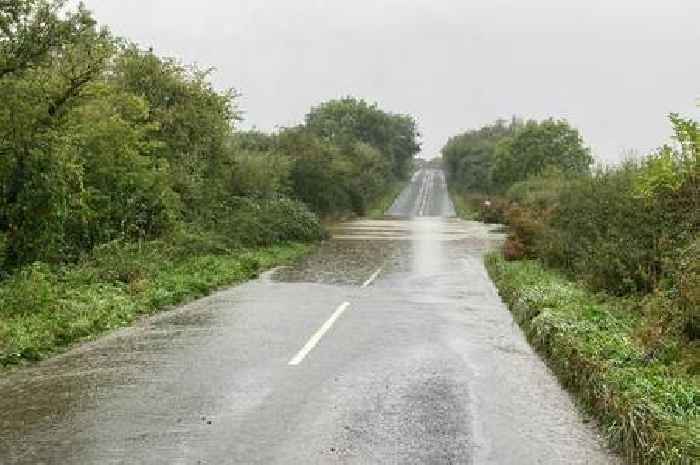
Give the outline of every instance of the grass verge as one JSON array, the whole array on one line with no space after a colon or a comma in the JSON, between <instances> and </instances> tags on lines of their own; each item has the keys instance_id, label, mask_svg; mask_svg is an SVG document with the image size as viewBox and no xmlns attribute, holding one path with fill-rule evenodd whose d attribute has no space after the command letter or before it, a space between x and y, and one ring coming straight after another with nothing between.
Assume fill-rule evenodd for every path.
<instances>
[{"instance_id":1,"label":"grass verge","mask_svg":"<svg viewBox=\"0 0 700 465\"><path fill-rule=\"evenodd\" d=\"M142 244L112 243L98 248L88 257L77 264L60 268L38 263L24 268L0 284L0 369L40 360L79 341L89 339L113 329L129 325L139 316L154 313L164 308L203 296L218 288L255 277L262 270L278 265L292 262L309 250L309 245L290 243L254 249L219 249L216 242L209 243L205 240L193 241L191 237L177 242L154 241Z\"/></svg>"},{"instance_id":2,"label":"grass verge","mask_svg":"<svg viewBox=\"0 0 700 465\"><path fill-rule=\"evenodd\" d=\"M688 364L680 363L677 351L675 358L652 355L636 340L635 333L643 323L641 315L632 309L630 301L597 295L567 280L555 272L545 269L536 261L506 262L498 252L487 256L487 267L501 294L532 345L544 356L565 387L574 392L585 408L595 415L613 447L623 453L631 464L698 464L700 459L700 380L698 374L687 369ZM689 351L687 357L698 352Z\"/></svg>"}]
</instances>

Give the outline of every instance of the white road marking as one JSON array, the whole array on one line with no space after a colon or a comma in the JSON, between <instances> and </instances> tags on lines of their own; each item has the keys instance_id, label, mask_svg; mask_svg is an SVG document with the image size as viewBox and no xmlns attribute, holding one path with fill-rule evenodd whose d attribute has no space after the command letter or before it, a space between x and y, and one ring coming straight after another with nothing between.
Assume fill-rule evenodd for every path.
<instances>
[{"instance_id":1,"label":"white road marking","mask_svg":"<svg viewBox=\"0 0 700 465\"><path fill-rule=\"evenodd\" d=\"M367 287L378 277L382 270L382 268L378 268L362 285L361 288L365 288Z\"/></svg>"},{"instance_id":2,"label":"white road marking","mask_svg":"<svg viewBox=\"0 0 700 465\"><path fill-rule=\"evenodd\" d=\"M421 183L417 196L413 211L414 211L414 216L419 216L422 202L423 202L423 198L426 185L426 179L428 175L427 173L424 173L422 178Z\"/></svg>"},{"instance_id":3,"label":"white road marking","mask_svg":"<svg viewBox=\"0 0 700 465\"><path fill-rule=\"evenodd\" d=\"M423 191L423 198L420 207L419 216L424 216L426 204L427 204L429 197L430 190L432 185L432 173L430 170L424 178L425 189Z\"/></svg>"},{"instance_id":4,"label":"white road marking","mask_svg":"<svg viewBox=\"0 0 700 465\"><path fill-rule=\"evenodd\" d=\"M425 216L425 210L428 204L430 197L432 193L433 181L433 173L431 170L425 178L426 188L424 192L423 200L420 208L419 216Z\"/></svg>"},{"instance_id":5,"label":"white road marking","mask_svg":"<svg viewBox=\"0 0 700 465\"><path fill-rule=\"evenodd\" d=\"M350 305L350 302L343 302L331 316L309 340L301 350L289 361L288 365L295 366L300 364L312 349L316 346L323 336L332 326L335 322L347 309Z\"/></svg>"},{"instance_id":6,"label":"white road marking","mask_svg":"<svg viewBox=\"0 0 700 465\"><path fill-rule=\"evenodd\" d=\"M426 173L423 178L417 201L417 205L416 210L417 216L425 216L425 210L428 205L433 190L434 172L431 170Z\"/></svg>"}]
</instances>

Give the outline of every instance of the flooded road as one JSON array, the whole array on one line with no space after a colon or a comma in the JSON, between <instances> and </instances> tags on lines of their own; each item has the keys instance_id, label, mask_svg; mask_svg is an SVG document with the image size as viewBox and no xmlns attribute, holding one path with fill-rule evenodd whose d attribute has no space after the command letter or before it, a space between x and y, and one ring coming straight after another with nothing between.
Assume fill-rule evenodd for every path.
<instances>
[{"instance_id":1,"label":"flooded road","mask_svg":"<svg viewBox=\"0 0 700 465\"><path fill-rule=\"evenodd\" d=\"M541 360L532 352L496 292L482 264L482 254L502 239L485 225L455 219L440 170L422 170L395 203L385 220L355 220L333 228L334 237L299 264L168 312L0 381L0 464L541 464L618 464L604 448L593 427L584 420Z\"/></svg>"}]
</instances>

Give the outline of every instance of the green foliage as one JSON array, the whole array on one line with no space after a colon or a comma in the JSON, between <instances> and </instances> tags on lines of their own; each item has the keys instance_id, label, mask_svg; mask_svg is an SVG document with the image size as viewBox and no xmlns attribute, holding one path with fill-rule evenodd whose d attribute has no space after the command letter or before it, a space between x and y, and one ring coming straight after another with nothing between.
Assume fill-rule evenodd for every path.
<instances>
[{"instance_id":1,"label":"green foliage","mask_svg":"<svg viewBox=\"0 0 700 465\"><path fill-rule=\"evenodd\" d=\"M487 194L492 192L494 188L491 177L496 147L499 142L511 136L522 124L515 118L509 123L503 120L499 120L478 130L471 130L459 135L450 138L441 151L449 184L455 191Z\"/></svg>"},{"instance_id":2,"label":"green foliage","mask_svg":"<svg viewBox=\"0 0 700 465\"><path fill-rule=\"evenodd\" d=\"M79 201L71 210L65 224L68 231L80 239L79 245L83 249L88 249L97 244L120 238L144 239L158 237L174 226L179 208L179 200L171 188L168 178L169 166L166 161L152 156L160 147L159 143L151 139L155 126L147 122L147 106L141 98L121 92L105 84L97 83L86 90L86 102L70 114L62 130L60 150L75 157L81 171Z\"/></svg>"},{"instance_id":3,"label":"green foliage","mask_svg":"<svg viewBox=\"0 0 700 465\"><path fill-rule=\"evenodd\" d=\"M692 193L697 194L700 183L700 125L695 121L682 118L673 113L670 117L678 144L678 148L666 146L645 159L644 164L637 176L635 186L638 193L646 199L662 196L667 197L675 195L684 188Z\"/></svg>"},{"instance_id":4,"label":"green foliage","mask_svg":"<svg viewBox=\"0 0 700 465\"><path fill-rule=\"evenodd\" d=\"M20 74L29 68L43 64L62 48L76 44L85 31L89 33L94 29L95 22L91 16L82 6L76 11L61 17L60 13L67 0L3 0L0 10L0 79L9 75Z\"/></svg>"},{"instance_id":5,"label":"green foliage","mask_svg":"<svg viewBox=\"0 0 700 465\"><path fill-rule=\"evenodd\" d=\"M600 169L591 174L589 170L591 159L577 132L562 121L529 122L515 129L512 136L503 136L504 124L492 126L454 138L444 149L445 161L452 173L451 184L454 190L469 189L457 175L461 171L482 170L480 163L472 165L466 148L483 142L484 135L499 134L494 151L493 181L505 189L504 201L492 197L488 217L501 218L510 228L505 250L510 259L541 257L548 265L561 269L585 282L595 289L618 295L652 292L673 282L672 263L678 260L677 252L695 240L700 229L699 134L697 122L670 115L678 147L666 147L640 162L628 162L616 168Z\"/></svg>"},{"instance_id":6,"label":"green foliage","mask_svg":"<svg viewBox=\"0 0 700 465\"><path fill-rule=\"evenodd\" d=\"M294 196L308 205L314 211L323 216L352 211L352 199L348 188L350 168L349 162L343 157L338 147L330 143L323 141L303 127L286 129L276 139L276 149L280 154L293 160L290 175Z\"/></svg>"},{"instance_id":7,"label":"green foliage","mask_svg":"<svg viewBox=\"0 0 700 465\"><path fill-rule=\"evenodd\" d=\"M275 153L291 162L290 175L292 196L306 203L314 211L322 216L341 216L353 213L363 215L371 204L384 194L394 182L389 161L384 153L372 145L355 140L351 144L348 140L341 146L323 139L304 126L283 130L275 139Z\"/></svg>"},{"instance_id":8,"label":"green foliage","mask_svg":"<svg viewBox=\"0 0 700 465\"><path fill-rule=\"evenodd\" d=\"M102 332L127 325L140 315L154 312L165 307L205 295L214 289L253 277L262 270L294 260L307 251L308 247L300 245L277 245L268 248L248 250L233 250L215 246L222 252L191 251L193 238L199 243L219 244L220 239L198 231L195 235L180 234L163 241L146 242L139 245L120 241L106 244L94 250L92 254L76 265L60 269L37 264L25 267L0 286L0 301L4 302L0 310L0 367L41 359L78 341L98 335Z\"/></svg>"},{"instance_id":9,"label":"green foliage","mask_svg":"<svg viewBox=\"0 0 700 465\"><path fill-rule=\"evenodd\" d=\"M230 145L235 152L239 151L246 152L269 152L273 150L275 146L275 140L273 136L257 130L251 130L247 131L238 131L231 135L229 139Z\"/></svg>"},{"instance_id":10,"label":"green foliage","mask_svg":"<svg viewBox=\"0 0 700 465\"><path fill-rule=\"evenodd\" d=\"M77 108L89 100L88 89L104 70L113 48L111 39L105 31L97 31L87 12L81 10L64 20L58 19L57 10L61 2L26 2L22 14L5 16L0 59L6 71L0 74L0 99L6 103L0 112L0 227L8 240L4 260L10 266L37 259L54 259L72 251L81 239L72 236L68 226L75 206L80 205L83 188L83 166L78 156L67 148L66 128ZM35 39L41 43L28 48L27 41Z\"/></svg>"},{"instance_id":11,"label":"green foliage","mask_svg":"<svg viewBox=\"0 0 700 465\"><path fill-rule=\"evenodd\" d=\"M588 173L593 160L589 149L583 146L582 140L577 130L569 126L565 120L554 121L552 118L541 122L529 121L516 131L514 136L500 140L495 150L492 176L493 182L503 190L507 189L516 182L525 180L531 176L541 174L547 167L555 167L568 174L574 175L582 175Z\"/></svg>"},{"instance_id":12,"label":"green foliage","mask_svg":"<svg viewBox=\"0 0 700 465\"><path fill-rule=\"evenodd\" d=\"M387 113L378 108L377 104L371 105L360 99L347 97L339 100L331 100L313 108L306 116L306 127L324 140L341 147L353 146L357 141L373 146L390 162L393 175L400 179L404 179L411 174L413 157L420 151L420 145L417 140L419 136L414 119L410 116Z\"/></svg>"},{"instance_id":13,"label":"green foliage","mask_svg":"<svg viewBox=\"0 0 700 465\"><path fill-rule=\"evenodd\" d=\"M560 169L553 166L549 166L542 173L529 177L526 181L521 181L512 185L505 194L505 198L512 202L522 205L528 208L541 210L552 209L558 205L559 197L562 191L571 183L571 179Z\"/></svg>"},{"instance_id":14,"label":"green foliage","mask_svg":"<svg viewBox=\"0 0 700 465\"><path fill-rule=\"evenodd\" d=\"M672 273L672 287L670 293L673 299L673 303L679 310L672 319L671 324L677 323L673 330L684 333L690 340L700 341L700 237L684 248L680 249L667 265ZM696 362L700 365L700 359Z\"/></svg>"},{"instance_id":15,"label":"green foliage","mask_svg":"<svg viewBox=\"0 0 700 465\"><path fill-rule=\"evenodd\" d=\"M640 315L627 300L603 300L532 261L506 262L496 253L487 258L487 267L501 294L531 342L549 361L550 365L565 385L576 392L584 404L598 417L612 445L624 452L630 462L650 465L673 464L688 465L700 459L700 394L698 374L688 374L682 370L682 357L691 355L678 353L668 358L656 357L635 338L635 328L641 323Z\"/></svg>"},{"instance_id":16,"label":"green foliage","mask_svg":"<svg viewBox=\"0 0 700 465\"><path fill-rule=\"evenodd\" d=\"M442 150L442 154L448 176L448 181L453 189L463 192L489 194L505 192L514 184L545 172L550 167L568 175L575 176L587 173L593 160L588 148L584 147L578 131L570 127L566 121L549 119L541 122L531 121L523 122L514 118L509 124L501 120L477 130L472 130L450 138Z\"/></svg>"},{"instance_id":17,"label":"green foliage","mask_svg":"<svg viewBox=\"0 0 700 465\"><path fill-rule=\"evenodd\" d=\"M347 175L348 188L351 198L353 211L365 215L369 204L381 196L392 183L393 178L390 172L390 162L383 156L379 150L372 146L363 142L356 142L349 150L349 171Z\"/></svg>"},{"instance_id":18,"label":"green foliage","mask_svg":"<svg viewBox=\"0 0 700 465\"><path fill-rule=\"evenodd\" d=\"M561 240L553 232L549 225L553 214L559 206L559 200L561 193L571 182L561 170L555 167L548 167L541 174L532 176L525 181L521 181L512 185L503 199L499 198L492 202L491 210L497 212L496 216L509 226L508 236L504 249L505 256L509 259L533 258L539 255L561 256Z\"/></svg>"},{"instance_id":19,"label":"green foliage","mask_svg":"<svg viewBox=\"0 0 700 465\"><path fill-rule=\"evenodd\" d=\"M315 241L325 238L326 234L315 214L310 211L306 205L300 202L284 198L274 199L252 199L244 197L232 197L227 199L214 202L206 212L200 216L197 224L202 227L219 235L227 246L233 248L238 247L267 246L286 241L307 242Z\"/></svg>"},{"instance_id":20,"label":"green foliage","mask_svg":"<svg viewBox=\"0 0 700 465\"><path fill-rule=\"evenodd\" d=\"M683 141L684 150L676 152L666 148L640 163L629 162L615 169L600 170L593 177L581 178L561 191L557 207L551 216L550 230L555 234L542 240L559 244L557 255L545 249L540 254L548 263L562 268L586 280L592 287L616 294L637 293L648 293L673 281L670 270L678 259L677 252L696 240L700 225L700 193L698 177L697 149Z\"/></svg>"},{"instance_id":21,"label":"green foliage","mask_svg":"<svg viewBox=\"0 0 700 465\"><path fill-rule=\"evenodd\" d=\"M246 196L256 198L271 198L281 194L287 195L291 193L291 184L290 177L292 162L288 157L274 152L250 151L234 151L229 161L228 177L225 184L225 191L236 196Z\"/></svg>"},{"instance_id":22,"label":"green foliage","mask_svg":"<svg viewBox=\"0 0 700 465\"><path fill-rule=\"evenodd\" d=\"M663 219L664 212L654 208L636 196L633 188L638 168L631 162L617 169L600 170L594 177L580 179L561 193L558 209L552 215L551 226L558 234L558 239L561 243L561 256L545 254L544 258L549 264L569 270L584 279L595 289L602 289L615 294L648 292L654 289L660 278L662 253L660 239L669 228L676 229L682 225L664 224Z\"/></svg>"},{"instance_id":23,"label":"green foliage","mask_svg":"<svg viewBox=\"0 0 700 465\"><path fill-rule=\"evenodd\" d=\"M240 117L235 104L236 93L232 90L221 93L214 90L208 78L210 70L201 70L195 67L186 67L172 59L163 59L150 52L143 52L132 46L128 46L121 53L110 78L118 88L142 97L149 106L149 120L157 129L154 138L160 142L160 150L153 154L169 161L173 188L180 196L184 206L186 215L195 215L209 204L208 196L217 194L222 188L219 173L224 170L228 155L226 148L233 125Z\"/></svg>"}]
</instances>

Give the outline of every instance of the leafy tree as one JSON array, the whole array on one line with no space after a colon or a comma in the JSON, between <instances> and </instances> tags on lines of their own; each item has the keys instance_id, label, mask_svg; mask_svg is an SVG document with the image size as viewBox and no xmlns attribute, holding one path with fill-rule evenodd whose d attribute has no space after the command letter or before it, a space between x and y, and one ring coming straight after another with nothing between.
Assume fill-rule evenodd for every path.
<instances>
[{"instance_id":1,"label":"leafy tree","mask_svg":"<svg viewBox=\"0 0 700 465\"><path fill-rule=\"evenodd\" d=\"M79 203L75 205L66 224L79 239L78 243L82 249L89 249L97 244L117 239L138 239L158 237L171 228L178 218L179 200L169 184L169 165L167 160L155 157L162 145L152 136L158 126L148 122L148 106L142 98L123 92L105 83L96 83L89 88L86 96L89 100L69 114L60 141L59 150L74 157L76 165L80 167L80 188L76 193Z\"/></svg>"},{"instance_id":2,"label":"leafy tree","mask_svg":"<svg viewBox=\"0 0 700 465\"><path fill-rule=\"evenodd\" d=\"M306 127L324 140L341 147L350 148L358 141L371 145L390 161L393 175L399 178L406 178L410 173L413 157L420 151L419 136L414 119L410 116L387 113L378 108L376 104L371 105L363 100L349 97L338 100L331 100L313 108L306 116Z\"/></svg>"},{"instance_id":3,"label":"leafy tree","mask_svg":"<svg viewBox=\"0 0 700 465\"><path fill-rule=\"evenodd\" d=\"M28 69L44 64L53 52L59 51L67 45L77 43L85 33L91 34L94 30L95 22L90 13L81 5L78 10L61 17L60 13L66 4L66 0L0 0L0 78L13 74L19 74Z\"/></svg>"},{"instance_id":4,"label":"leafy tree","mask_svg":"<svg viewBox=\"0 0 700 465\"><path fill-rule=\"evenodd\" d=\"M494 183L502 189L506 189L515 182L525 180L530 176L542 173L544 169L551 166L561 169L564 173L579 175L588 173L593 160L589 149L583 145L583 141L577 130L573 128L564 120L558 120L549 119L541 122L529 121L512 136L499 142L495 152L495 161L492 173Z\"/></svg>"},{"instance_id":5,"label":"leafy tree","mask_svg":"<svg viewBox=\"0 0 700 465\"><path fill-rule=\"evenodd\" d=\"M364 214L371 201L381 195L387 187L387 179L391 179L391 166L389 161L385 159L377 149L370 145L362 142L357 142L352 148L351 152L348 158L351 162L347 179L349 182L348 190L349 189L353 210L359 214Z\"/></svg>"},{"instance_id":6,"label":"leafy tree","mask_svg":"<svg viewBox=\"0 0 700 465\"><path fill-rule=\"evenodd\" d=\"M493 168L495 150L498 142L512 135L521 124L515 117L510 124L504 120L499 120L492 124L476 130L471 130L450 138L441 151L450 184L465 192L490 193L493 189L491 177L491 172Z\"/></svg>"},{"instance_id":7,"label":"leafy tree","mask_svg":"<svg viewBox=\"0 0 700 465\"><path fill-rule=\"evenodd\" d=\"M119 88L143 97L149 106L149 121L158 125L158 130L155 136L162 144L158 155L170 161L173 187L181 196L188 214L195 214L206 207L211 197L221 193L223 178L218 174L226 168L227 154L227 145L234 123L240 119L235 103L236 93L232 90L220 93L213 88L208 78L211 70L203 70L193 67L188 68L173 59L163 59L150 52L144 52L130 45L122 53L116 65L112 79Z\"/></svg>"},{"instance_id":8,"label":"leafy tree","mask_svg":"<svg viewBox=\"0 0 700 465\"><path fill-rule=\"evenodd\" d=\"M97 30L89 14L81 8L63 20L57 16L62 2L12 2L7 10L3 10L0 44L0 99L5 103L0 111L0 228L6 237L5 259L15 263L38 257L41 250L46 255L60 254L66 242L64 226L75 191L80 185L81 169L74 156L61 151L63 130L69 114L84 101L87 88L101 76L112 53L112 39L105 30Z\"/></svg>"},{"instance_id":9,"label":"leafy tree","mask_svg":"<svg viewBox=\"0 0 700 465\"><path fill-rule=\"evenodd\" d=\"M352 200L347 185L350 179L350 163L342 157L339 148L331 144L323 141L302 126L283 130L277 138L277 152L293 160L290 175L294 196L308 205L314 211L321 215L331 215L335 213L347 212L352 210Z\"/></svg>"}]
</instances>

